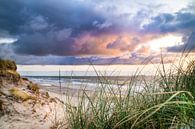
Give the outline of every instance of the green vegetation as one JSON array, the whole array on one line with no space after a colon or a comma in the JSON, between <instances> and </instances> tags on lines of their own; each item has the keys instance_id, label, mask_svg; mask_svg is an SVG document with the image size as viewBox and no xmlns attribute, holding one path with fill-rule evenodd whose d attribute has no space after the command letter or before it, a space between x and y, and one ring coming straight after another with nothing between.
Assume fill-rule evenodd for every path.
<instances>
[{"instance_id":1,"label":"green vegetation","mask_svg":"<svg viewBox=\"0 0 195 129\"><path fill-rule=\"evenodd\" d=\"M73 129L188 129L195 128L195 63L194 61L188 63L188 67L184 69L184 61L180 60L179 65L173 65L169 71L166 71L162 60L162 67L158 69L158 75L151 79L149 84L143 77L142 81L145 85L144 90L140 92L136 92L133 87L138 81L138 74L130 78L128 86L124 91L124 86L118 85L117 89L113 88L112 86L105 77L103 81L108 83L101 83L101 87L95 92L90 93L83 91L79 94L78 101L78 105L74 105L70 103L66 103L67 118L68 128Z\"/></svg>"}]
</instances>

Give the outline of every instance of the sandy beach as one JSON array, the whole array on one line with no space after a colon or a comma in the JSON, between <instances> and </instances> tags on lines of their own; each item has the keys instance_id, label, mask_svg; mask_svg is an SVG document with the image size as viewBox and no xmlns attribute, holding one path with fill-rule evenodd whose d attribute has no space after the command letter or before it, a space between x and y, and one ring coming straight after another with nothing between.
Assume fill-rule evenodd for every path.
<instances>
[{"instance_id":1,"label":"sandy beach","mask_svg":"<svg viewBox=\"0 0 195 129\"><path fill-rule=\"evenodd\" d=\"M17 68L15 63L11 61L1 61L0 74L0 129L49 129L57 123L61 121L66 122L65 118L66 113L65 108L65 99L67 95L60 93L57 88L52 87L48 88L31 81L27 78L21 77L19 73L17 72ZM68 93L74 94L75 90L71 89L62 89ZM74 98L74 95L70 97ZM76 102L76 98L75 100L72 102Z\"/></svg>"},{"instance_id":2,"label":"sandy beach","mask_svg":"<svg viewBox=\"0 0 195 129\"><path fill-rule=\"evenodd\" d=\"M12 99L7 99L7 97L1 96L1 100L2 100L4 104L3 108L5 109L1 115L0 120L0 129L36 129L48 129L53 126L56 122L63 121L65 121L65 106L64 108L65 95L60 94L46 91L47 90L40 89L40 92L42 95L36 97L36 100L31 100L31 99L24 101ZM5 88L0 90L2 91L1 92L9 94L9 89ZM29 93L29 91L23 86L17 89L23 88L21 90L26 92L24 93ZM43 95L48 92L49 98L45 98Z\"/></svg>"}]
</instances>

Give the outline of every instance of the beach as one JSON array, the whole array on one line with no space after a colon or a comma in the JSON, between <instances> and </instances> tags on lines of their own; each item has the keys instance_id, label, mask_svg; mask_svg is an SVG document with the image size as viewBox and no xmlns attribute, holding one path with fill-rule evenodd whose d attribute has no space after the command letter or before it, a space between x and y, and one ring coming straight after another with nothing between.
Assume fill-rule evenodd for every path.
<instances>
[{"instance_id":1,"label":"beach","mask_svg":"<svg viewBox=\"0 0 195 129\"><path fill-rule=\"evenodd\" d=\"M130 117L130 115L134 116L134 112L138 118L132 119L126 122L131 126L131 122L137 122L139 115L144 118L150 116L150 111L153 114L153 109L163 115L164 109L167 105L171 105L166 110L174 111L180 113L180 108L177 108L177 101L183 106L187 109L188 105L183 105L187 102L191 106L188 115L193 113L194 106L193 105L194 101L193 95L187 91L172 91L172 89L177 88L177 82L184 78L185 79L192 79L193 83L193 76L186 74L187 76L182 75L178 77L173 74L168 79L161 75L142 75L136 74L129 76L107 76L103 75L89 76L64 76L65 71L54 71L60 75L44 73L44 71L34 71L32 74L31 71L18 71L15 63L11 61L2 61L2 64L8 63L10 65L1 65L2 69L0 69L0 129L62 129L71 128L76 129L85 123L87 128L89 126L94 126L94 123L103 121L100 120L104 120L108 123L111 118L114 122L113 126L106 124L102 126L110 126L112 127L124 125L118 125L118 121L121 120L120 115L122 116L122 120L126 121L123 118ZM149 119L156 121L156 116L152 117ZM170 117L176 117L170 114ZM42 73L44 74L36 74L34 73ZM126 111L125 117L123 116ZM138 128L141 125L137 125ZM174 83L176 79L176 84ZM148 112L149 114L144 114ZM88 125L86 124L92 122ZM190 75L191 71L189 71ZM126 129L125 124L124 127Z\"/></svg>"},{"instance_id":2,"label":"beach","mask_svg":"<svg viewBox=\"0 0 195 129\"><path fill-rule=\"evenodd\" d=\"M24 91L29 92L27 88L26 88L29 83L33 83L38 84L39 88L40 88L39 92L43 94L47 92L50 98L54 98L54 102L50 102L51 100L46 99L41 96L39 96L39 100L36 100L35 105L35 106L31 104L35 101L33 100L21 101L17 101L4 99L5 103L7 103L7 108L14 108L10 110L13 112L11 114L7 114L5 113L0 119L0 128L5 129L24 129L28 128L35 129L33 128L42 129L48 129L53 126L56 122L63 121L63 123L66 123L66 115L66 109L65 104L67 103L71 103L71 105L75 105L75 108L78 104L78 97L85 91L89 96L94 94L102 85L98 81L99 77L88 77L88 79L85 77L74 77L70 79L64 79L64 81L62 76L60 80L59 81L59 77L39 77L33 76L35 77L27 77L25 81L21 85L16 87L18 87ZM7 87L2 90L2 92L9 92L9 89L13 86L5 86ZM107 77L111 81L116 80L116 77ZM127 79L127 77L119 78L118 79L118 80L123 81ZM117 88L116 86L112 84L112 86ZM105 83L104 83L103 85L109 85ZM123 86L124 88L127 86Z\"/></svg>"},{"instance_id":3,"label":"beach","mask_svg":"<svg viewBox=\"0 0 195 129\"><path fill-rule=\"evenodd\" d=\"M0 63L1 64L0 69L0 129L50 129L56 122L63 121L65 122L65 107L64 102L62 98L64 98L63 94L55 93L48 91L44 89L38 84L32 81L31 81L27 78L22 77L17 71L17 67L15 63L11 61L7 61L1 60Z\"/></svg>"}]
</instances>

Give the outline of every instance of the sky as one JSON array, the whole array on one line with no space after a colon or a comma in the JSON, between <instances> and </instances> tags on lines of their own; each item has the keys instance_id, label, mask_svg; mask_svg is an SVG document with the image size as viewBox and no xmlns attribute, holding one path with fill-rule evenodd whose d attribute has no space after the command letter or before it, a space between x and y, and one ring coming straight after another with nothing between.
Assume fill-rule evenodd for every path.
<instances>
[{"instance_id":1,"label":"sky","mask_svg":"<svg viewBox=\"0 0 195 129\"><path fill-rule=\"evenodd\" d=\"M184 52L182 51L189 52L193 55L195 52L195 0L0 0L0 58L15 60L17 64L24 65L29 65L33 64L42 65L69 65L98 64L128 64L133 65L138 64L142 64L146 62L158 63L161 59L161 55L166 56L165 63L173 62L175 58L179 54Z\"/></svg>"}]
</instances>

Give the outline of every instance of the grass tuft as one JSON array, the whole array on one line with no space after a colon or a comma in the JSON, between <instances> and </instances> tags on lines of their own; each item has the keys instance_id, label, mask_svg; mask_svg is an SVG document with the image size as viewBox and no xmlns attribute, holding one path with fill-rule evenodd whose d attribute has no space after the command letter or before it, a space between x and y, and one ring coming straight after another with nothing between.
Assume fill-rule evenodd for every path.
<instances>
[{"instance_id":1,"label":"grass tuft","mask_svg":"<svg viewBox=\"0 0 195 129\"><path fill-rule=\"evenodd\" d=\"M167 71L162 60L161 64L162 68L158 67L158 74L154 77L149 82L143 78L140 81L140 75L135 75L128 80L128 84L124 83L126 85L119 85L116 80L117 87L114 87L110 80L103 76L100 77L104 80L99 80L100 86L96 91L90 93L83 90L79 95L78 99L78 103L76 106L72 104L67 102L66 105L68 128L73 129L176 129L195 128L195 65L195 61L191 61L185 69L182 61L177 65L172 65L171 69ZM136 90L135 85L140 83L141 81L143 85L143 90L139 91Z\"/></svg>"}]
</instances>

